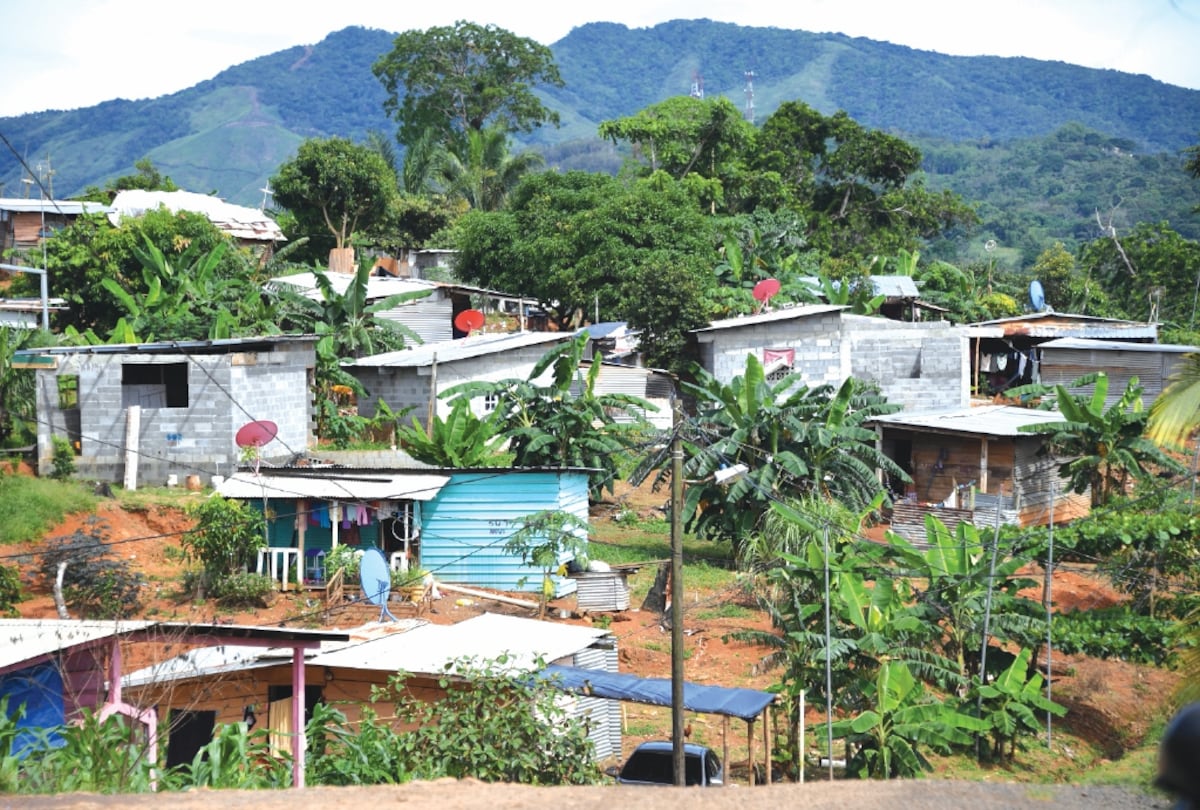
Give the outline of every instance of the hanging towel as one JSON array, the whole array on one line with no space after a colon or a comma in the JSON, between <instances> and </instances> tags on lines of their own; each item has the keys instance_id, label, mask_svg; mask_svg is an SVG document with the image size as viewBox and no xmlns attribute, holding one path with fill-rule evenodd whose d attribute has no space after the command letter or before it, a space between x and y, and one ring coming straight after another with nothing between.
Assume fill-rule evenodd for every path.
<instances>
[{"instance_id":1,"label":"hanging towel","mask_svg":"<svg viewBox=\"0 0 1200 810\"><path fill-rule=\"evenodd\" d=\"M318 525L324 528L330 528L332 524L330 518L329 509L327 505L322 503L314 511Z\"/></svg>"},{"instance_id":2,"label":"hanging towel","mask_svg":"<svg viewBox=\"0 0 1200 810\"><path fill-rule=\"evenodd\" d=\"M351 510L349 505L339 505L340 509L341 517L340 525L343 530L351 528L352 523L350 512Z\"/></svg>"}]
</instances>

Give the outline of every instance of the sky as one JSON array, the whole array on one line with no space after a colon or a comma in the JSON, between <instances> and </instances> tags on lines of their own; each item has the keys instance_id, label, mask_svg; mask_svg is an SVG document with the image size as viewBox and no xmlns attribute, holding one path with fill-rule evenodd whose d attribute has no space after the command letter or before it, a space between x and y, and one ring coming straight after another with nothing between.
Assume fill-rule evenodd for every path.
<instances>
[{"instance_id":1,"label":"sky","mask_svg":"<svg viewBox=\"0 0 1200 810\"><path fill-rule=\"evenodd\" d=\"M183 5L153 0L63 0L52 2L8 3L2 15L4 35L0 51L0 75L7 77L0 92L0 117L92 106L106 100L155 98L189 88L231 66L298 45L315 44L333 32L354 25L394 32L450 25L459 20L496 25L549 46L588 22L616 22L638 29L677 19L706 19L748 26L839 33L954 55L1022 56L1147 75L1169 84L1200 90L1200 0L812 0L719 2L715 0L610 0L602 3L466 0L418 3L393 0L337 0L333 2L240 2L213 0Z\"/></svg>"}]
</instances>

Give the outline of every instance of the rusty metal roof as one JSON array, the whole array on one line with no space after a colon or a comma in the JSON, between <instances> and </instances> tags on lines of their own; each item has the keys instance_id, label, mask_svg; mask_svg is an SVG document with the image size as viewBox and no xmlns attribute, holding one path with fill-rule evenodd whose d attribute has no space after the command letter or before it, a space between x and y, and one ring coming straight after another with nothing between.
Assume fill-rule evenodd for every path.
<instances>
[{"instance_id":1,"label":"rusty metal roof","mask_svg":"<svg viewBox=\"0 0 1200 810\"><path fill-rule=\"evenodd\" d=\"M1002 338L1014 336L1051 339L1072 337L1077 338L1134 340L1151 341L1157 340L1158 324L1067 313L1041 312L971 324L967 326L969 336L973 338Z\"/></svg>"}]
</instances>

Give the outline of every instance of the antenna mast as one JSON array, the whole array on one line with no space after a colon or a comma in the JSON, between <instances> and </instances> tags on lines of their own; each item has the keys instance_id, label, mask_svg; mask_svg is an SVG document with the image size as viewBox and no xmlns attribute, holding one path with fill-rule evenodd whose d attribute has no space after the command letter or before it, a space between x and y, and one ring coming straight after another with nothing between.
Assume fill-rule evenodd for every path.
<instances>
[{"instance_id":1,"label":"antenna mast","mask_svg":"<svg viewBox=\"0 0 1200 810\"><path fill-rule=\"evenodd\" d=\"M691 98L703 99L704 97L703 77L698 70L693 73L690 94Z\"/></svg>"},{"instance_id":2,"label":"antenna mast","mask_svg":"<svg viewBox=\"0 0 1200 810\"><path fill-rule=\"evenodd\" d=\"M746 83L745 88L746 104L744 112L744 116L747 121L753 124L755 120L754 95L753 81L755 76L753 70L749 70L744 73Z\"/></svg>"}]
</instances>

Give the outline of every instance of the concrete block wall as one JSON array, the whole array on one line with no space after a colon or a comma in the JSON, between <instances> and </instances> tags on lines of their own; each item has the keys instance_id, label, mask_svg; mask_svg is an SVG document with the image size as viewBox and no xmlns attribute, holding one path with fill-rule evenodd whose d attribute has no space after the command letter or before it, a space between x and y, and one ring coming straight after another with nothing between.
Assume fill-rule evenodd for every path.
<instances>
[{"instance_id":1,"label":"concrete block wall","mask_svg":"<svg viewBox=\"0 0 1200 810\"><path fill-rule=\"evenodd\" d=\"M848 318L844 323L847 340L843 343L852 374L856 379L875 381L886 398L906 410L948 410L969 406L969 387L968 338L961 328L939 322L913 323L867 318Z\"/></svg>"},{"instance_id":2,"label":"concrete block wall","mask_svg":"<svg viewBox=\"0 0 1200 810\"><path fill-rule=\"evenodd\" d=\"M39 470L44 474L52 470L52 435L62 435L63 412L58 408L56 375L76 373L79 377L81 453L76 462L78 477L117 482L125 478L127 417L121 381L123 364L187 362L188 408L141 408L138 434L137 481L160 486L173 474L182 482L190 475L198 475L207 484L213 475L228 475L237 467L242 452L234 440L238 428L249 422L266 418L279 426L279 438L263 450L265 455L278 455L278 447L286 447L288 452L305 452L312 442L312 405L307 373L313 362L312 344L278 344L278 351L188 355L146 354L104 354L72 356L60 364L59 370L38 371L39 443Z\"/></svg>"},{"instance_id":3,"label":"concrete block wall","mask_svg":"<svg viewBox=\"0 0 1200 810\"><path fill-rule=\"evenodd\" d=\"M396 413L407 406L413 409L400 421L406 425L414 418L424 425L428 417L433 374L429 366L416 367L352 367L348 370L366 389L367 394L359 403L359 415L370 417L376 413L378 400L382 399ZM486 355L440 362L437 367L437 388L439 393L463 383L474 381L497 381L507 379L525 380L539 360L552 348L552 344L543 344ZM436 413L443 418L451 411L450 401L439 397L436 401ZM482 398L472 401L472 411L481 416L485 414Z\"/></svg>"},{"instance_id":4,"label":"concrete block wall","mask_svg":"<svg viewBox=\"0 0 1200 810\"><path fill-rule=\"evenodd\" d=\"M840 324L840 312L834 311L805 317L747 324L698 335L702 357L709 371L721 382L727 384L735 377L745 375L746 355L753 354L761 361L764 349L795 349L793 371L800 374L804 385L811 387L827 384L839 384L849 373L849 366L844 362Z\"/></svg>"}]
</instances>

